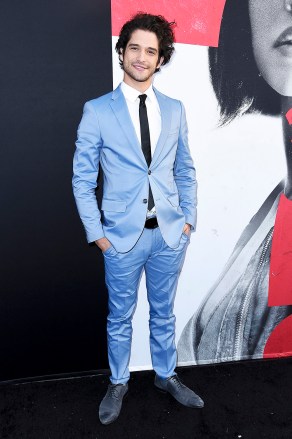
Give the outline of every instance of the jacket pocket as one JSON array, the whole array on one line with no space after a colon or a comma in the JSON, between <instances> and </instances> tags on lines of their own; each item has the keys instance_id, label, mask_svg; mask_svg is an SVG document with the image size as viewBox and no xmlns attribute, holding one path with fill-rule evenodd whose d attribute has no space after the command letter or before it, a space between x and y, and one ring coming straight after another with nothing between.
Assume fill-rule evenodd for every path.
<instances>
[{"instance_id":1,"label":"jacket pocket","mask_svg":"<svg viewBox=\"0 0 292 439\"><path fill-rule=\"evenodd\" d=\"M101 210L107 211L118 212L125 212L126 210L126 202L119 200L115 200L103 199L102 202L101 206Z\"/></svg>"},{"instance_id":2,"label":"jacket pocket","mask_svg":"<svg viewBox=\"0 0 292 439\"><path fill-rule=\"evenodd\" d=\"M179 205L179 198L178 194L173 194L171 195L167 198L171 205L175 207L178 207Z\"/></svg>"}]
</instances>

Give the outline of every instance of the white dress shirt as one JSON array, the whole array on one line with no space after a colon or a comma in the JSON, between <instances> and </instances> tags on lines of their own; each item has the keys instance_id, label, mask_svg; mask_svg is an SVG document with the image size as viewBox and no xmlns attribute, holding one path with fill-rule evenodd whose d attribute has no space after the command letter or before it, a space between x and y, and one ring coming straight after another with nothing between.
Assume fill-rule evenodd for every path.
<instances>
[{"instance_id":1,"label":"white dress shirt","mask_svg":"<svg viewBox=\"0 0 292 439\"><path fill-rule=\"evenodd\" d=\"M143 93L142 93L130 86L124 82L121 83L121 88L125 98L131 119L135 129L136 134L141 146L141 134L139 114L139 108L140 100L138 96L142 94L146 94L147 98L145 102L146 104L149 127L150 134L151 150L152 158L161 132L161 117L160 108L152 85ZM155 205L147 214L147 218L149 218L156 215Z\"/></svg>"},{"instance_id":2,"label":"white dress shirt","mask_svg":"<svg viewBox=\"0 0 292 439\"><path fill-rule=\"evenodd\" d=\"M149 127L150 134L151 150L152 158L161 132L161 117L160 108L154 91L152 85L143 93L142 93L128 85L124 82L121 83L121 88L126 100L127 105L130 115L133 124L139 141L141 146L141 135L139 115L139 107L140 101L138 96L142 94L147 94L146 104Z\"/></svg>"}]
</instances>

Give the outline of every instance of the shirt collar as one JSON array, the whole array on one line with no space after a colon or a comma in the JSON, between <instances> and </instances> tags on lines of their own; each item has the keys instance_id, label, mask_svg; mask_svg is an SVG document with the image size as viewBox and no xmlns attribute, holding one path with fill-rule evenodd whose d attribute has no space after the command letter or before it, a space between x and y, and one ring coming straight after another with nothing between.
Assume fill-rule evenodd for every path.
<instances>
[{"instance_id":1,"label":"shirt collar","mask_svg":"<svg viewBox=\"0 0 292 439\"><path fill-rule=\"evenodd\" d=\"M130 86L123 81L121 84L121 88L124 95L126 99L133 103L137 100L139 95L144 94L146 94L150 101L155 102L155 95L152 84L150 86L144 93L142 93L134 88Z\"/></svg>"}]
</instances>

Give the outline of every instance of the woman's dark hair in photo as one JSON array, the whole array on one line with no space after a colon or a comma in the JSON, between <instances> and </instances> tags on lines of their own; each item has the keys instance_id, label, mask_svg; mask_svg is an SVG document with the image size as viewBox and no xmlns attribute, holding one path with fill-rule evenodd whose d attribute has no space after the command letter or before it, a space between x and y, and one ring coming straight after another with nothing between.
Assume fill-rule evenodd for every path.
<instances>
[{"instance_id":1,"label":"woman's dark hair in photo","mask_svg":"<svg viewBox=\"0 0 292 439\"><path fill-rule=\"evenodd\" d=\"M218 101L220 106L220 125L225 125L241 114L257 111L270 115L276 115L280 114L280 95L270 87L261 76L255 61L252 45L251 30L250 20L248 6L248 0L227 0L224 11L221 25L218 49L210 46L209 51L209 67L212 84Z\"/></svg>"},{"instance_id":2,"label":"woman's dark hair in photo","mask_svg":"<svg viewBox=\"0 0 292 439\"><path fill-rule=\"evenodd\" d=\"M174 43L175 39L173 29L176 24L175 22L167 22L163 16L159 15L155 15L139 12L123 25L115 49L120 56L124 50L125 50L133 32L138 29L152 32L156 34L159 44L159 60L162 56L163 58L162 66L168 63L174 51ZM120 65L123 69L123 63L120 59ZM156 68L156 72L160 70Z\"/></svg>"}]
</instances>

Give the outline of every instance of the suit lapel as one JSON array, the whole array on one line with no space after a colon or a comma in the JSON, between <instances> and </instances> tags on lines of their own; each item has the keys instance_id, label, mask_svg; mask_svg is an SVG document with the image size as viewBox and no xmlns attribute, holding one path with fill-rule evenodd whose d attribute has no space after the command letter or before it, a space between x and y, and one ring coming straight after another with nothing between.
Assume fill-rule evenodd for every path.
<instances>
[{"instance_id":1,"label":"suit lapel","mask_svg":"<svg viewBox=\"0 0 292 439\"><path fill-rule=\"evenodd\" d=\"M158 159L161 152L165 144L170 128L171 124L172 114L169 103L167 97L162 94L154 88L155 93L157 98L160 109L161 115L161 132L156 146L152 160L151 167L155 164Z\"/></svg>"},{"instance_id":2,"label":"suit lapel","mask_svg":"<svg viewBox=\"0 0 292 439\"><path fill-rule=\"evenodd\" d=\"M120 86L114 90L112 94L112 99L110 104L120 126L120 127L136 155L138 156L145 167L147 166L135 129L130 116L124 96L120 87ZM160 109L161 115L161 132L152 158L151 167L156 163L163 148L166 142L167 137L170 130L172 115L168 98L154 88Z\"/></svg>"},{"instance_id":3,"label":"suit lapel","mask_svg":"<svg viewBox=\"0 0 292 439\"><path fill-rule=\"evenodd\" d=\"M128 142L147 168L147 165L133 124L128 110L127 104L120 86L114 90L112 94L112 99L110 104L120 126L120 127L128 141ZM114 127L111 128L114 129Z\"/></svg>"}]
</instances>

